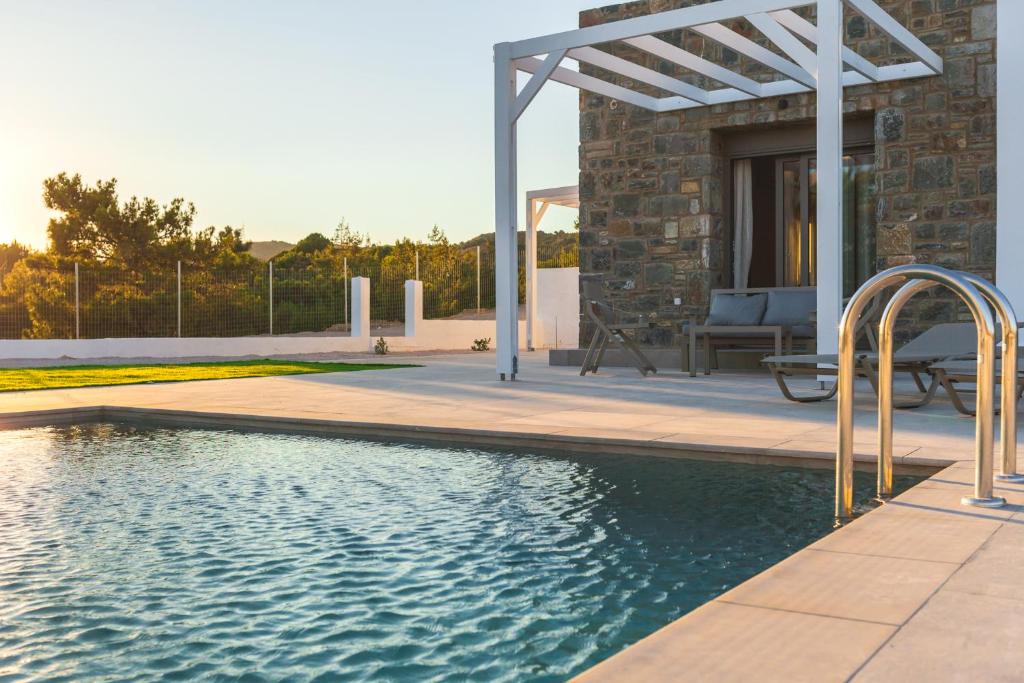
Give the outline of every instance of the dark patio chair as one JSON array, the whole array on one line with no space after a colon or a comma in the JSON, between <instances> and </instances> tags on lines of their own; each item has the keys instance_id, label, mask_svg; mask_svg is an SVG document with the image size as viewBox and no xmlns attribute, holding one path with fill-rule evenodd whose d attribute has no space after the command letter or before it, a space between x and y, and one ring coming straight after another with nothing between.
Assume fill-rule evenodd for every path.
<instances>
[{"instance_id":1,"label":"dark patio chair","mask_svg":"<svg viewBox=\"0 0 1024 683\"><path fill-rule=\"evenodd\" d=\"M605 299L600 282L588 280L583 282L583 309L586 316L595 325L595 331L583 362L580 373L582 377L588 372L597 373L606 350L611 343L621 349L643 376L658 371L643 353L631 335L640 330L650 329L655 323L646 320L645 316L614 308Z\"/></svg>"}]
</instances>

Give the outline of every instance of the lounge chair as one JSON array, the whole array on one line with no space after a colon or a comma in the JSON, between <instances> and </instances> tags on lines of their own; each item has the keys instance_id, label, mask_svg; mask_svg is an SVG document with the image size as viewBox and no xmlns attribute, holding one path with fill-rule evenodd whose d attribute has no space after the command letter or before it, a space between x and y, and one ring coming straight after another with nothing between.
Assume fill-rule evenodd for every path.
<instances>
[{"instance_id":1,"label":"lounge chair","mask_svg":"<svg viewBox=\"0 0 1024 683\"><path fill-rule=\"evenodd\" d=\"M956 385L969 384L976 384L977 376L977 360L959 359L961 360L945 360L932 364L929 369L935 379L945 390L955 408L964 415L975 416L975 411L972 406L964 402L959 393L966 391L974 391ZM1024 356L1018 355L1017 373L1018 399L1024 392ZM995 370L996 386L1000 386L1002 375L1002 360L997 360Z\"/></svg>"},{"instance_id":2,"label":"lounge chair","mask_svg":"<svg viewBox=\"0 0 1024 683\"><path fill-rule=\"evenodd\" d=\"M631 335L637 331L651 328L655 324L646 320L644 316L615 309L605 299L599 282L586 279L583 283L584 314L595 325L595 331L582 365L580 375L584 376L588 372L597 373L607 347L612 344L618 347L632 360L634 365L643 376L657 372L656 368L642 352ZM633 319L633 322L623 322L624 319Z\"/></svg>"},{"instance_id":3,"label":"lounge chair","mask_svg":"<svg viewBox=\"0 0 1024 683\"><path fill-rule=\"evenodd\" d=\"M704 375L709 375L712 367L717 367L718 348L731 347L771 349L776 356L793 351L794 342L805 348L813 348L816 335L813 317L816 306L816 289L812 287L717 289L712 291L709 316L702 325L692 320L682 326L682 371L688 370L691 377L697 374L696 362L698 339L703 342Z\"/></svg>"},{"instance_id":4,"label":"lounge chair","mask_svg":"<svg viewBox=\"0 0 1024 683\"><path fill-rule=\"evenodd\" d=\"M910 341L894 353L893 371L911 374L920 395L914 399L894 403L897 408L915 408L925 406L933 400L940 381L930 370L936 363L972 356L977 350L976 330L974 323L947 323L934 326ZM839 357L833 354L771 355L761 361L768 366L785 398L798 402L813 402L831 399L837 391L837 383L833 382L829 388L812 394L799 395L792 393L785 379L794 376L837 376ZM878 358L877 351L857 351L856 358L858 376L867 378L876 394L878 390L877 370ZM927 387L922 376L929 376Z\"/></svg>"}]
</instances>

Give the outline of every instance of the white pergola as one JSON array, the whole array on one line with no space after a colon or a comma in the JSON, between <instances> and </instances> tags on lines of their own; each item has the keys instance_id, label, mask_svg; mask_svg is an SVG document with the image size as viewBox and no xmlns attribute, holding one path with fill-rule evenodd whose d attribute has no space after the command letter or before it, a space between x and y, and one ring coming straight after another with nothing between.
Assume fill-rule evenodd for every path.
<instances>
[{"instance_id":1,"label":"white pergola","mask_svg":"<svg viewBox=\"0 0 1024 683\"><path fill-rule=\"evenodd\" d=\"M515 379L518 370L517 193L516 122L546 82L550 80L656 112L668 112L724 103L817 91L817 178L818 350L835 352L841 303L842 263L842 87L938 75L944 70L941 58L872 0L719 0L704 4L494 46L495 84L495 164L497 377ZM852 8L911 54L913 61L879 67L843 45L843 6ZM756 81L659 38L658 34L680 29L694 32L776 72L777 80ZM619 42L721 84L718 89L704 89L601 50L595 46ZM561 66L566 59L591 65L664 93L657 97ZM727 27L724 23L739 19L747 20L776 50L769 49ZM817 26L792 10L816 6ZM533 74L520 92L517 86L518 71Z\"/></svg>"},{"instance_id":2,"label":"white pergola","mask_svg":"<svg viewBox=\"0 0 1024 683\"><path fill-rule=\"evenodd\" d=\"M526 348L533 351L537 303L537 232L541 221L550 205L579 209L579 189L576 185L528 191L526 197L526 217L525 250L526 265L525 272L526 320Z\"/></svg>"}]
</instances>

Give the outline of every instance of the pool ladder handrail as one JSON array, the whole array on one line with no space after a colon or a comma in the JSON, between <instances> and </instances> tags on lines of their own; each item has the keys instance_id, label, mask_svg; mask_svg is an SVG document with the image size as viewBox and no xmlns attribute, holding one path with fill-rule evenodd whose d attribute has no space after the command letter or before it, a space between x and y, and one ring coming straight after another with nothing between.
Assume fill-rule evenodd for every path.
<instances>
[{"instance_id":1,"label":"pool ladder handrail","mask_svg":"<svg viewBox=\"0 0 1024 683\"><path fill-rule=\"evenodd\" d=\"M892 268L875 275L862 285L848 302L839 326L839 349L835 517L840 521L851 519L853 503L853 411L855 368L855 330L868 302L886 288L905 282L884 308L879 326L878 415L878 442L879 446L877 491L879 500L887 500L892 494L893 374L894 328L899 312L915 294L940 284L957 294L971 311L977 330L977 373L974 495L962 497L962 504L986 507L1001 507L1006 500L993 495L993 408L995 353L995 324L990 305L999 316L1002 330L1003 360L1001 407L1001 480L1011 482L1024 481L1016 472L1016 375L1018 327L1012 305L999 289L979 276L930 265L907 265Z\"/></svg>"}]
</instances>

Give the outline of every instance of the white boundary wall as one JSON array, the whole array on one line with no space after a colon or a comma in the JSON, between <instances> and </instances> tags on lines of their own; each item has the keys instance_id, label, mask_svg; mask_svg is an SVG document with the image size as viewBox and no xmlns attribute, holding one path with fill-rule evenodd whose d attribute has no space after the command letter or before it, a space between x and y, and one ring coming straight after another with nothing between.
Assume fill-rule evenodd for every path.
<instances>
[{"instance_id":1,"label":"white boundary wall","mask_svg":"<svg viewBox=\"0 0 1024 683\"><path fill-rule=\"evenodd\" d=\"M375 341L370 324L370 282L369 278L352 278L352 336L263 336L212 338L123 338L67 340L0 340L0 359L229 357L324 353L364 353L372 351ZM405 336L386 336L389 351L469 350L476 339L489 338L494 349L496 338L496 320L424 320L422 312L422 282L406 281ZM538 270L537 348L576 348L578 340L579 297L578 292L578 268ZM525 342L525 321L519 321L520 339Z\"/></svg>"}]
</instances>

